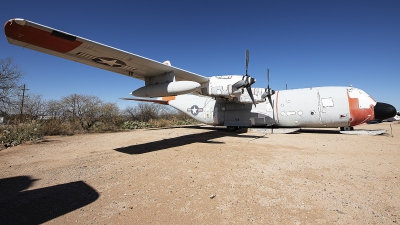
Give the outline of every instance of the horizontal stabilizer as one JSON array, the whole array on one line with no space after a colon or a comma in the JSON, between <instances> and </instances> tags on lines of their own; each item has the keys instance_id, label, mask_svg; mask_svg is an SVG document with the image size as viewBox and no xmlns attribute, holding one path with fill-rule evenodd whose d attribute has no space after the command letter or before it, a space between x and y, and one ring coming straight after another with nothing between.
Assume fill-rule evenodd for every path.
<instances>
[{"instance_id":1,"label":"horizontal stabilizer","mask_svg":"<svg viewBox=\"0 0 400 225\"><path fill-rule=\"evenodd\" d=\"M126 100L138 101L145 102L151 102L159 104L169 105L168 101L173 100L176 98L170 97L162 97L160 98L154 98L156 99L152 98L121 98L119 99Z\"/></svg>"}]
</instances>

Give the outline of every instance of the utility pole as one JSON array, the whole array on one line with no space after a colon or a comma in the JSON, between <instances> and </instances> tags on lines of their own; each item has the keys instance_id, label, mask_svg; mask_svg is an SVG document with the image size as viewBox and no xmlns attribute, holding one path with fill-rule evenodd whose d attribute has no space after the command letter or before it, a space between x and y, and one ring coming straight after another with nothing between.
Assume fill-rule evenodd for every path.
<instances>
[{"instance_id":1,"label":"utility pole","mask_svg":"<svg viewBox=\"0 0 400 225\"><path fill-rule=\"evenodd\" d=\"M23 91L22 98L21 106L20 115L20 119L22 122L23 113L24 103L25 91L30 89L26 89L26 85L24 83L22 90Z\"/></svg>"}]
</instances>

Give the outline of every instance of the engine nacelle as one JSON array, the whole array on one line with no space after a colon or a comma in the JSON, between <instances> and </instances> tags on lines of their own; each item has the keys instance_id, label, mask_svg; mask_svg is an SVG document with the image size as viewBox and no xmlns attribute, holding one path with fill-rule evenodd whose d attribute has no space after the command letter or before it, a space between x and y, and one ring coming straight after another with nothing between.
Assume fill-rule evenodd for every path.
<instances>
[{"instance_id":1,"label":"engine nacelle","mask_svg":"<svg viewBox=\"0 0 400 225\"><path fill-rule=\"evenodd\" d=\"M192 81L175 81L177 82L172 82L159 84L149 85L139 88L129 94L139 97L157 97L172 96L190 93L194 91L200 87L200 84L196 82Z\"/></svg>"},{"instance_id":2,"label":"engine nacelle","mask_svg":"<svg viewBox=\"0 0 400 225\"><path fill-rule=\"evenodd\" d=\"M201 94L213 97L222 98L226 99L233 102L248 104L252 104L253 103L246 89L240 88L239 89L234 87L234 84L243 79L243 76L237 75L229 75L225 76L216 76L210 77L209 82L206 88L202 88ZM266 91L264 88L251 88L256 103L265 102L265 99L261 98L262 94Z\"/></svg>"}]
</instances>

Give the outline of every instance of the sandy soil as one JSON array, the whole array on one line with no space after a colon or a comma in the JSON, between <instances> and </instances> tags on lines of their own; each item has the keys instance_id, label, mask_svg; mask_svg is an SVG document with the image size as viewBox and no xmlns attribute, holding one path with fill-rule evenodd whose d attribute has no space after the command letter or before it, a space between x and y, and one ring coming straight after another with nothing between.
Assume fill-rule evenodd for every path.
<instances>
[{"instance_id":1,"label":"sandy soil","mask_svg":"<svg viewBox=\"0 0 400 225\"><path fill-rule=\"evenodd\" d=\"M356 129L387 129L389 134L377 136L343 135L336 130L309 129L295 134L230 133L218 128L200 127L143 130L115 133L46 137L43 142L27 144L0 151L0 224L67 224L71 223L84 224L396 224L400 223L400 123L394 122L360 126Z\"/></svg>"}]
</instances>

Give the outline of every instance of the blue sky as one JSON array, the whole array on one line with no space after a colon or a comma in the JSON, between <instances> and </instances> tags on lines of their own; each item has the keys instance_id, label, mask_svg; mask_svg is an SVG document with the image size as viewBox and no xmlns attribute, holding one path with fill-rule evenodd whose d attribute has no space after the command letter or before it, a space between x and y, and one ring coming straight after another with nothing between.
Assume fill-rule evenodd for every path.
<instances>
[{"instance_id":1,"label":"blue sky","mask_svg":"<svg viewBox=\"0 0 400 225\"><path fill-rule=\"evenodd\" d=\"M291 0L275 1L163 1L159 0L141 1L40 1L31 1L21 0L17 2L6 1L1 4L0 19L3 23L12 18L22 18L155 60L160 61L170 60L173 66L206 76L245 73L245 48L250 50L249 74L258 80L252 87L266 87L266 69L271 68L271 85L274 90L285 89L286 83L290 89L295 88L323 86L354 86L362 89L378 101L389 103L400 109L399 87L400 75L400 0L368 1L364 0L306 1ZM59 99L70 94L96 95L106 102L115 102L122 108L136 103L117 99L121 97L130 97L129 93L142 86L144 82L107 71L8 44L3 33L0 37L0 58L13 57L15 61L24 71L24 80L30 93L41 94L46 99Z\"/></svg>"}]
</instances>

